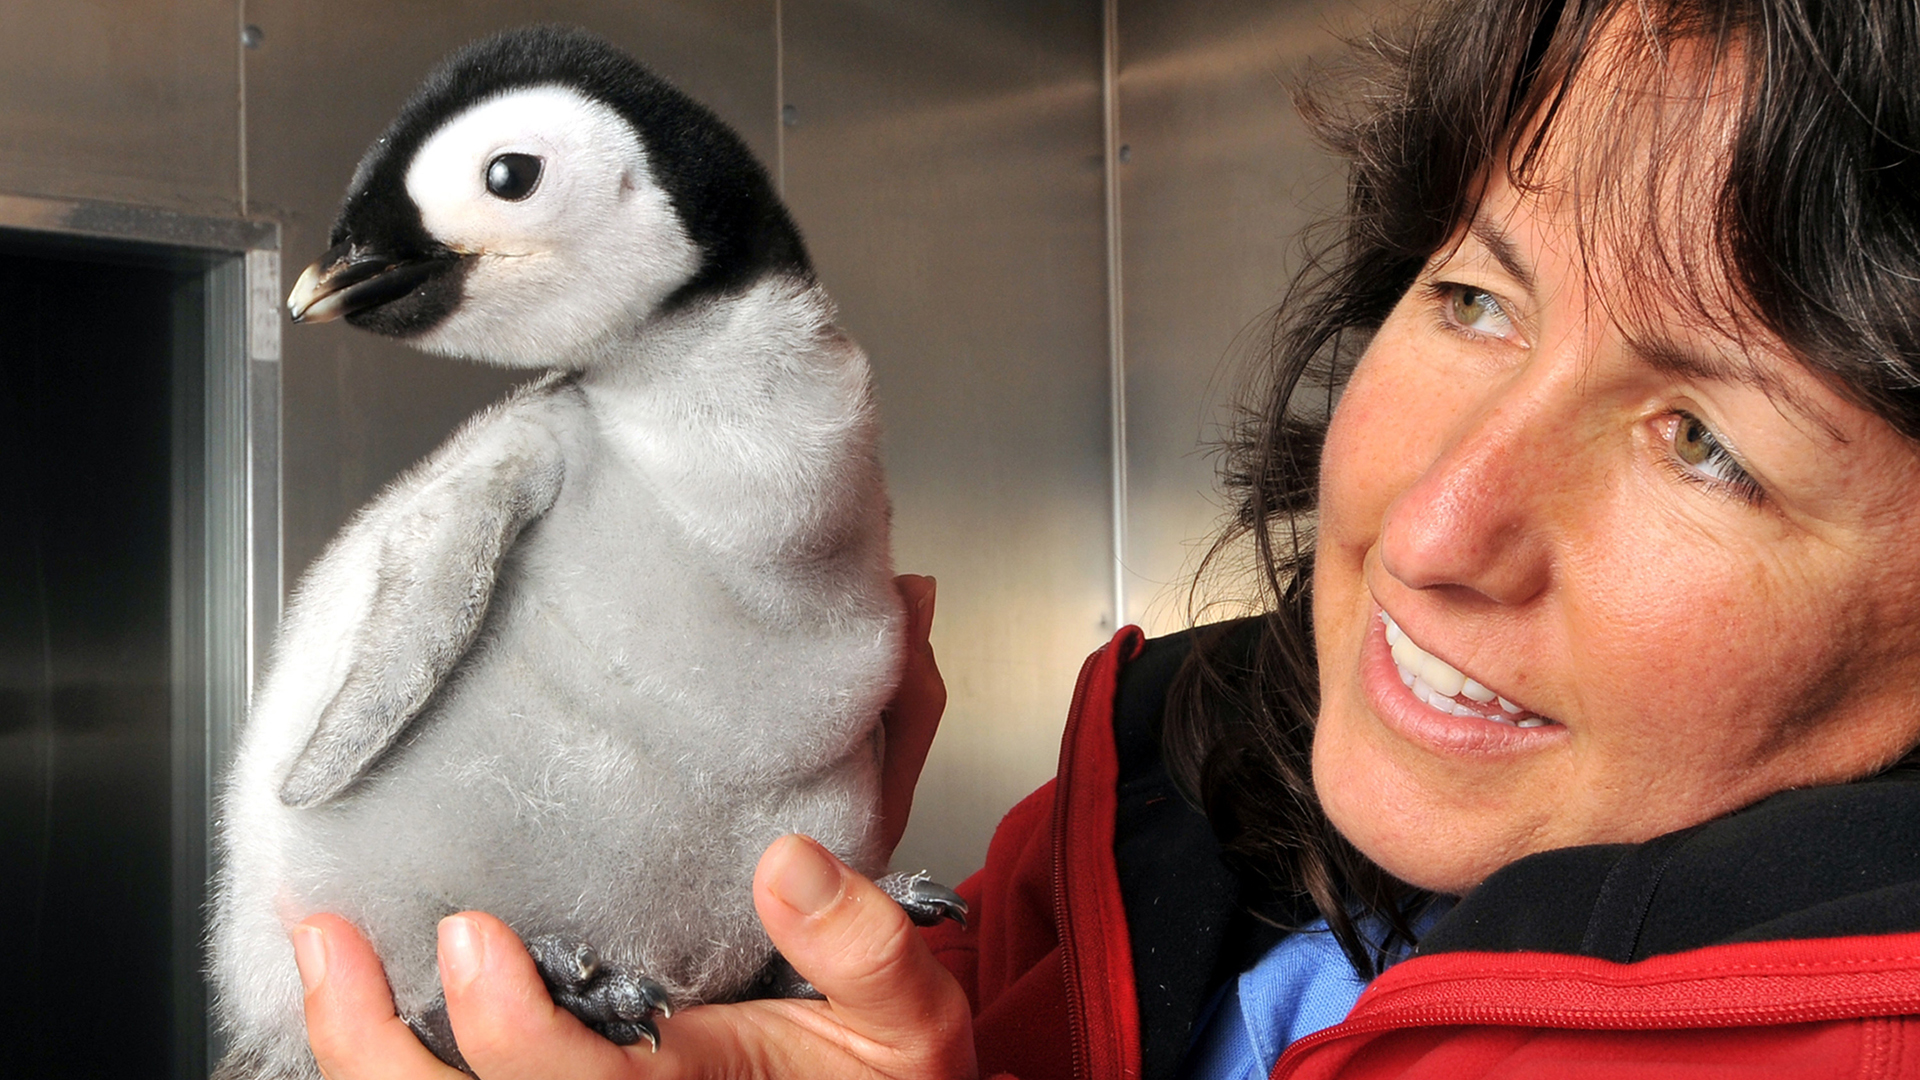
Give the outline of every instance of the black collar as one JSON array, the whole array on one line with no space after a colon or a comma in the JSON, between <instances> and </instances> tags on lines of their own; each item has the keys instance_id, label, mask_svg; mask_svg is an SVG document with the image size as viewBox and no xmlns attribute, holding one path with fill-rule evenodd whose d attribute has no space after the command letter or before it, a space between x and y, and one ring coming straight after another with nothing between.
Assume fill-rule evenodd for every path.
<instances>
[{"instance_id":1,"label":"black collar","mask_svg":"<svg viewBox=\"0 0 1920 1080\"><path fill-rule=\"evenodd\" d=\"M1499 871L1462 900L1423 940L1419 954L1461 951L1540 951L1584 955L1623 963L1717 944L1920 931L1920 770L1902 768L1857 783L1785 791L1736 813L1641 844L1578 847L1532 855Z\"/></svg>"}]
</instances>

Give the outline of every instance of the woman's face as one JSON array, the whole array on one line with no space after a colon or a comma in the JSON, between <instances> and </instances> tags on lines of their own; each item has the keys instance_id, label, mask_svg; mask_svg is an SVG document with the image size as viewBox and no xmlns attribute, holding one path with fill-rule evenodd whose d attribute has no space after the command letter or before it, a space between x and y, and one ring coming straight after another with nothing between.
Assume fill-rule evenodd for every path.
<instances>
[{"instance_id":1,"label":"woman's face","mask_svg":"<svg viewBox=\"0 0 1920 1080\"><path fill-rule=\"evenodd\" d=\"M1572 224L1559 205L1496 182L1458 246L1438 255L1390 315L1358 365L1332 420L1324 462L1314 590L1323 704L1314 741L1314 780L1330 820L1361 850L1401 879L1443 892L1463 892L1503 865L1532 852L1588 843L1639 841L1705 820L1789 787L1844 781L1877 771L1920 739L1920 457L1880 419L1841 398L1754 326L1740 346L1647 290L1611 277L1604 247L1583 267Z\"/></svg>"}]
</instances>

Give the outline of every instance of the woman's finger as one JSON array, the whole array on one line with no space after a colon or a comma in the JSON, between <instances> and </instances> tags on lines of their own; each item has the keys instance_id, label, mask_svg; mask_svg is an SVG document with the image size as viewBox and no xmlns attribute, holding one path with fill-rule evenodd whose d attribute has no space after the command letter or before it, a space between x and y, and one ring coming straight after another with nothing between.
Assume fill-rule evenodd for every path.
<instances>
[{"instance_id":1,"label":"woman's finger","mask_svg":"<svg viewBox=\"0 0 1920 1080\"><path fill-rule=\"evenodd\" d=\"M311 916L291 930L295 956L305 990L305 1010L310 1044L320 1068L329 1080L467 1080L461 1073L442 1064L397 1016L381 963L371 947L351 924L334 915Z\"/></svg>"},{"instance_id":2,"label":"woman's finger","mask_svg":"<svg viewBox=\"0 0 1920 1080\"><path fill-rule=\"evenodd\" d=\"M811 930L775 933L775 945L810 950L807 974L821 973L824 993L850 992L850 1007L812 1001L763 1001L689 1008L659 1022L662 1043L656 1053L645 1042L622 1048L604 1040L552 1003L520 940L498 919L470 911L443 921L441 935L442 976L454 1031L467 1061L483 1080L736 1080L788 1077L933 1078L970 1076L973 1050L964 995L919 943L896 904L848 870L850 901L816 916ZM958 1037L929 1039L917 1020L932 1015L949 1035L957 1016L953 1011L908 1004L911 1014L891 1024L877 1020L878 999L890 993L906 1004L941 998L941 989L917 993L904 984L932 975L946 982L957 1005ZM932 969L895 968L889 986L871 974L872 937L908 938ZM800 871L819 871L805 861L823 856L835 887L840 881L841 866L810 841L791 836L775 844L760 869L781 879L783 845L800 845ZM790 900L763 900L764 887L756 880L756 903L781 905L787 913L809 886L784 875ZM956 1047L961 1054L944 1069L935 1059L953 1056ZM833 933L861 923L868 932ZM878 910L886 919L866 919L867 910ZM790 930L795 918L788 913L780 925Z\"/></svg>"},{"instance_id":3,"label":"woman's finger","mask_svg":"<svg viewBox=\"0 0 1920 1080\"><path fill-rule=\"evenodd\" d=\"M900 685L883 718L887 750L882 777L882 838L884 850L892 851L905 831L917 781L938 728L948 698L929 639L935 609L936 579L918 575L899 575L894 583L907 609L906 659Z\"/></svg>"},{"instance_id":4,"label":"woman's finger","mask_svg":"<svg viewBox=\"0 0 1920 1080\"><path fill-rule=\"evenodd\" d=\"M501 920L480 912L465 912L443 919L439 931L440 974L454 1035L464 1057L478 1076L492 1080L592 1080L632 1075L633 1067L629 1051L604 1039L554 1003L522 941Z\"/></svg>"},{"instance_id":5,"label":"woman's finger","mask_svg":"<svg viewBox=\"0 0 1920 1080\"><path fill-rule=\"evenodd\" d=\"M753 882L756 907L772 941L789 963L827 997L827 1010L843 1030L853 1054L882 1075L929 1077L970 1077L975 1073L969 1006L961 988L932 955L898 904L811 839L795 835L777 840L762 857Z\"/></svg>"}]
</instances>

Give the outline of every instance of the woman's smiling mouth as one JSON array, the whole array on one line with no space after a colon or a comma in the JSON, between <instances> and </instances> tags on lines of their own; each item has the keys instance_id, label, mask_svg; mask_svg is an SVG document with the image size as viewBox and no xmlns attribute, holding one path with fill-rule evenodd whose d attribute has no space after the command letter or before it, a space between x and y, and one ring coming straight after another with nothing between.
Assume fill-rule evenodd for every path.
<instances>
[{"instance_id":1,"label":"woman's smiling mouth","mask_svg":"<svg viewBox=\"0 0 1920 1080\"><path fill-rule=\"evenodd\" d=\"M1419 646L1404 632L1385 610L1378 611L1396 670L1402 682L1420 702L1437 711L1463 718L1471 717L1524 728L1544 727L1556 722L1513 703Z\"/></svg>"},{"instance_id":2,"label":"woman's smiling mouth","mask_svg":"<svg viewBox=\"0 0 1920 1080\"><path fill-rule=\"evenodd\" d=\"M1526 753L1559 743L1570 733L1563 724L1518 704L1419 646L1376 604L1362 651L1361 682L1375 714L1402 737L1446 756L1461 754L1473 756Z\"/></svg>"}]
</instances>

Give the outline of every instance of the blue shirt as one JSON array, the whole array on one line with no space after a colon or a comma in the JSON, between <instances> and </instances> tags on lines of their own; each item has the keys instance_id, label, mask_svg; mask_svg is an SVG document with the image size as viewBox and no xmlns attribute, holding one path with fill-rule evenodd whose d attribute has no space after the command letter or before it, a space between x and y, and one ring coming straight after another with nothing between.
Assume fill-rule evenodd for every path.
<instances>
[{"instance_id":1,"label":"blue shirt","mask_svg":"<svg viewBox=\"0 0 1920 1080\"><path fill-rule=\"evenodd\" d=\"M1286 936L1223 990L1182 1065L1181 1076L1188 1080L1264 1080L1289 1044L1308 1035L1345 1020L1366 985L1353 969L1324 919ZM1425 932L1450 905L1436 902L1415 923L1416 932ZM1361 920L1361 933L1369 942L1383 939L1385 928L1378 920Z\"/></svg>"}]
</instances>

